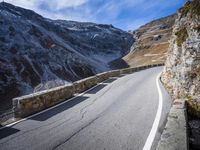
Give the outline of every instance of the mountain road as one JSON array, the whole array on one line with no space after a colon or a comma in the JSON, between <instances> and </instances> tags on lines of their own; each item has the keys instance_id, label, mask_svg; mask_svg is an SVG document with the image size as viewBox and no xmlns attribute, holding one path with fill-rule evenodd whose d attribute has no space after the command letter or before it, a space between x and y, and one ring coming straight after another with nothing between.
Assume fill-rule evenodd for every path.
<instances>
[{"instance_id":1,"label":"mountain road","mask_svg":"<svg viewBox=\"0 0 200 150\"><path fill-rule=\"evenodd\" d=\"M121 76L111 78L101 83L89 90L70 99L56 106L35 115L29 117L11 126L4 127L0 129L0 149L3 150L84 150L140 150L155 149L165 124L167 116L171 105L171 101L169 96L160 82L159 77L160 72L163 70L163 67L156 67Z\"/></svg>"}]
</instances>

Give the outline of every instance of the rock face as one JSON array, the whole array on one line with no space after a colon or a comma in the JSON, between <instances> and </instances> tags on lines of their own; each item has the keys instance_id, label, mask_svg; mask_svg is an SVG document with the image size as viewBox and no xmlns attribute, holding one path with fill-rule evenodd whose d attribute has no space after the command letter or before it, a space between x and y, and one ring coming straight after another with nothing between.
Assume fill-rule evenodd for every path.
<instances>
[{"instance_id":1,"label":"rock face","mask_svg":"<svg viewBox=\"0 0 200 150\"><path fill-rule=\"evenodd\" d=\"M52 85L60 85L96 74L110 69L108 63L114 60L122 57L128 53L133 42L133 38L131 34L115 28L111 25L106 25L90 23L82 23L70 21L58 20L51 20L43 17L30 10L25 9L6 3L0 3L0 111L11 107L11 99L14 97L26 94L33 92L35 86L37 86L36 91Z\"/></svg>"},{"instance_id":2,"label":"rock face","mask_svg":"<svg viewBox=\"0 0 200 150\"><path fill-rule=\"evenodd\" d=\"M160 63L164 63L166 60L166 56L167 50L169 46L169 40L172 34L172 25L173 27L175 21L176 15L170 15L172 16L165 17L151 22L143 26L142 26L137 30L132 32L133 35L135 39L135 41L131 49L131 52L122 59L130 66L140 66L144 65Z\"/></svg>"},{"instance_id":3,"label":"rock face","mask_svg":"<svg viewBox=\"0 0 200 150\"><path fill-rule=\"evenodd\" d=\"M190 112L200 117L200 0L195 0L186 3L184 7L179 10L178 14L178 18L175 23L175 25L173 29L173 33L170 42L170 47L168 53L165 70L162 75L162 81L164 82L174 98L182 99L186 99L190 107L189 108Z\"/></svg>"},{"instance_id":4,"label":"rock face","mask_svg":"<svg viewBox=\"0 0 200 150\"><path fill-rule=\"evenodd\" d=\"M200 145L199 135L200 131L199 125L200 123L200 0L194 0L192 1L188 1L178 12L178 18L175 23L175 25L173 29L173 33L170 42L170 46L167 57L166 66L162 75L162 80L173 97L175 99L186 99L188 106L188 112L189 145L190 149L193 150L199 149Z\"/></svg>"}]
</instances>

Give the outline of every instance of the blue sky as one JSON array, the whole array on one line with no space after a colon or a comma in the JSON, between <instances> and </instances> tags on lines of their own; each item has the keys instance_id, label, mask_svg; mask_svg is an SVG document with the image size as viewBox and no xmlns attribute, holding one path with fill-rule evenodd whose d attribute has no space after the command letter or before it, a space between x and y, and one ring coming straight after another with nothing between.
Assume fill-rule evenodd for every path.
<instances>
[{"instance_id":1,"label":"blue sky","mask_svg":"<svg viewBox=\"0 0 200 150\"><path fill-rule=\"evenodd\" d=\"M106 24L112 24L116 27L120 28L124 30L133 30L146 23L155 19L162 17L167 16L173 13L184 4L186 0L5 0L5 1L15 5L30 9L31 9L44 16L53 19L62 19L78 21L87 22L92 22Z\"/></svg>"}]
</instances>

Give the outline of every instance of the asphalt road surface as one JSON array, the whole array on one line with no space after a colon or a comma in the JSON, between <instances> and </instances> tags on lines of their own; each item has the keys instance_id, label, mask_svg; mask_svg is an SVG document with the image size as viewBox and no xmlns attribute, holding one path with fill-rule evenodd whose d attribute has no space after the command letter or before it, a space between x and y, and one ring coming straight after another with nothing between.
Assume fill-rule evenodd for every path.
<instances>
[{"instance_id":1,"label":"asphalt road surface","mask_svg":"<svg viewBox=\"0 0 200 150\"><path fill-rule=\"evenodd\" d=\"M130 74L115 78L112 78L102 83L91 89L84 94L76 97L54 108L20 122L12 126L0 129L0 150L49 150L53 149L62 150L142 150L146 142L153 125L157 113L159 102L159 97L158 88L156 84L156 79L159 73L162 71L163 67L157 67ZM161 133L165 124L167 114L170 108L170 98L160 83L159 83L162 92L163 104L161 117L155 138L153 143L150 149L155 149Z\"/></svg>"}]
</instances>

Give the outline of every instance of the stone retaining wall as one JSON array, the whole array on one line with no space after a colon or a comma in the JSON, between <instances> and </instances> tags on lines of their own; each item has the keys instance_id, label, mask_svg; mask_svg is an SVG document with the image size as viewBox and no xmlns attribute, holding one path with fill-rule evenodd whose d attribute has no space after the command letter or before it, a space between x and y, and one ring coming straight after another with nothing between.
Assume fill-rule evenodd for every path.
<instances>
[{"instance_id":1,"label":"stone retaining wall","mask_svg":"<svg viewBox=\"0 0 200 150\"><path fill-rule=\"evenodd\" d=\"M163 132L161 136L161 138L158 144L157 150L188 150L187 127L187 119L186 104L185 100L178 99L173 102L173 105L170 111L168 116L167 123Z\"/></svg>"},{"instance_id":2,"label":"stone retaining wall","mask_svg":"<svg viewBox=\"0 0 200 150\"><path fill-rule=\"evenodd\" d=\"M45 109L57 104L70 98L74 96L74 94L83 92L98 84L99 83L108 79L111 77L117 77L124 74L128 74L141 70L148 68L159 66L163 66L165 64L154 64L156 65L140 66L142 67L132 68L128 68L119 70L115 70L102 73L98 74L94 76L83 79L75 82L71 85L67 85L58 87L52 89L39 92L24 96L16 98L13 99L13 109L15 118L22 118L38 112Z\"/></svg>"},{"instance_id":3,"label":"stone retaining wall","mask_svg":"<svg viewBox=\"0 0 200 150\"><path fill-rule=\"evenodd\" d=\"M16 98L13 99L13 106L14 114L15 118L20 118L25 117L29 115L33 114L42 110L50 107L66 99L68 99L72 97L74 93L74 85L65 85L67 86L62 86L58 87L48 90L43 91L28 95Z\"/></svg>"}]
</instances>

